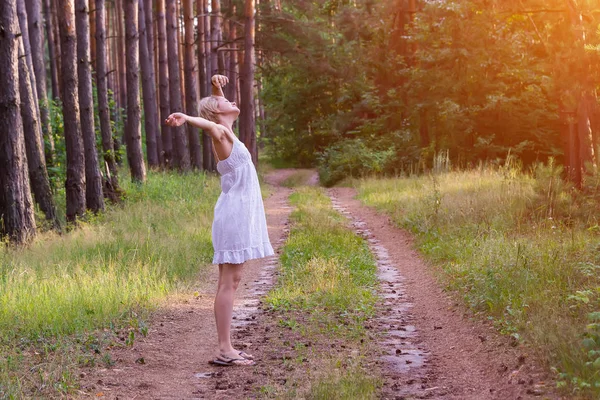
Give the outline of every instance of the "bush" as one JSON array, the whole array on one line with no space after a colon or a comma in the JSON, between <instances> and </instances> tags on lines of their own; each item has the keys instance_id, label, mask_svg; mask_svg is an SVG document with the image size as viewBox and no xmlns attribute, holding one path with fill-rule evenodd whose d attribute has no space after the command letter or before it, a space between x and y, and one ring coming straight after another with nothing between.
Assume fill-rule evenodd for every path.
<instances>
[{"instance_id":1,"label":"bush","mask_svg":"<svg viewBox=\"0 0 600 400\"><path fill-rule=\"evenodd\" d=\"M371 174L384 172L394 158L395 152L393 148L381 151L375 150L367 147L361 139L344 140L328 148L320 157L319 177L322 184L326 186L331 186L347 177L362 177Z\"/></svg>"}]
</instances>

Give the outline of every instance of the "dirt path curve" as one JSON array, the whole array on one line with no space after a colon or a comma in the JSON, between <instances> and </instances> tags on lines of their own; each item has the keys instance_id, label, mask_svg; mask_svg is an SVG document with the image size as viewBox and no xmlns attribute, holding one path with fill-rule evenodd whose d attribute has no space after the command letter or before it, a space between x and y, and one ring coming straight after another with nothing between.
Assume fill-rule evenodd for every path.
<instances>
[{"instance_id":1,"label":"dirt path curve","mask_svg":"<svg viewBox=\"0 0 600 400\"><path fill-rule=\"evenodd\" d=\"M206 363L216 355L216 331L213 314L213 303L217 279L217 266L212 266L204 276L198 296L192 297L173 303L156 313L152 319L147 337L137 339L132 348L120 348L111 350L111 356L115 363L114 367L90 369L81 374L81 398L136 399L209 399L224 398L218 392L229 387L221 387L223 380L215 382L212 378L228 374L221 368L213 367ZM257 350L251 343L243 342L244 326L257 317L257 296L265 291L277 262L277 256L251 261L246 264L241 284L236 296L232 334L234 338L234 346L243 348L250 353ZM267 175L266 182L273 186L273 192L265 201L269 234L274 247L278 248L285 234L290 209L287 205L287 199L291 191L278 185L292 174L294 170L277 170ZM251 382L244 381L233 391L240 393L250 390Z\"/></svg>"},{"instance_id":2,"label":"dirt path curve","mask_svg":"<svg viewBox=\"0 0 600 400\"><path fill-rule=\"evenodd\" d=\"M421 366L400 371L386 366L389 355L379 358L384 375L384 394L386 398L396 399L423 398L474 400L496 399L508 400L538 398L555 399L561 398L554 394L545 374L528 355L525 349L511 344L508 338L499 336L492 327L481 322L469 319L469 315L460 304L442 290L430 271L413 248L410 235L394 226L388 217L362 205L355 197L356 190L348 188L336 188L329 191L334 201L346 211L349 216L358 218L361 231L368 231L368 240L384 250L388 265L395 266L401 275L403 294L411 304L404 318L408 318L410 326L416 330L410 335L411 344L416 345L425 359ZM403 389L417 384L421 390L412 390L407 394ZM386 329L392 330L399 327L391 326ZM389 354L388 348L382 352ZM396 354L402 356L403 350Z\"/></svg>"}]
</instances>

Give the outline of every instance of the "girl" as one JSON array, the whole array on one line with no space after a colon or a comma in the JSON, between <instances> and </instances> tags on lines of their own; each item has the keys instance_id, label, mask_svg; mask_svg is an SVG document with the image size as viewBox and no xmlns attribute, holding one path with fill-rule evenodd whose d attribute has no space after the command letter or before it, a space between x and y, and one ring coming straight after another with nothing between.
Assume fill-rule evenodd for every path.
<instances>
[{"instance_id":1,"label":"girl","mask_svg":"<svg viewBox=\"0 0 600 400\"><path fill-rule=\"evenodd\" d=\"M204 98L200 101L199 109L200 117L193 117L180 113L170 114L165 123L171 126L180 126L186 122L202 129L210 135L221 181L222 192L215 206L212 236L214 251L213 264L219 264L218 287L214 305L219 347L218 356L211 363L224 366L246 366L254 364L253 357L245 352L234 349L231 343L230 332L234 295L240 281L243 265L247 260L271 256L274 252L269 240L263 204L257 174L249 152L243 143L237 139L232 130L232 126L240 112L235 103L229 101L224 97L222 89L228 82L228 77L216 74L212 79L212 96Z\"/></svg>"}]
</instances>

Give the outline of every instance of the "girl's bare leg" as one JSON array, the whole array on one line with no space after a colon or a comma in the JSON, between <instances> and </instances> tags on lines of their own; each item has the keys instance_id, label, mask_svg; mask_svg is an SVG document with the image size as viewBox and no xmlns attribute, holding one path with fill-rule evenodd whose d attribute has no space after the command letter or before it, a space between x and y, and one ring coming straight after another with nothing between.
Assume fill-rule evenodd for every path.
<instances>
[{"instance_id":1,"label":"girl's bare leg","mask_svg":"<svg viewBox=\"0 0 600 400\"><path fill-rule=\"evenodd\" d=\"M231 358L240 358L239 351L235 350L231 343L230 331L232 318L234 295L241 279L243 264L219 264L219 275L217 293L215 298L214 307L215 317L218 336L219 354Z\"/></svg>"}]
</instances>

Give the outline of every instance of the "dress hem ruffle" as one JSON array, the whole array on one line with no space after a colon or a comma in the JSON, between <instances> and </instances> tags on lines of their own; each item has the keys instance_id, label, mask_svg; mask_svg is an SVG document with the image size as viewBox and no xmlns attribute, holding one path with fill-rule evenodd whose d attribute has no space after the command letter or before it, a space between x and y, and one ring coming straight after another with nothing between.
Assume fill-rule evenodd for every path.
<instances>
[{"instance_id":1,"label":"dress hem ruffle","mask_svg":"<svg viewBox=\"0 0 600 400\"><path fill-rule=\"evenodd\" d=\"M271 242L265 242L261 245L238 250L229 250L215 251L213 259L213 264L240 264L249 260L267 257L274 255L274 251L270 243Z\"/></svg>"}]
</instances>

